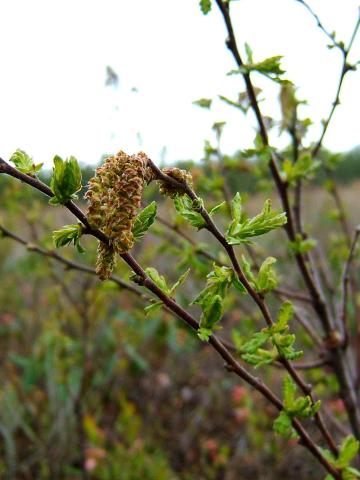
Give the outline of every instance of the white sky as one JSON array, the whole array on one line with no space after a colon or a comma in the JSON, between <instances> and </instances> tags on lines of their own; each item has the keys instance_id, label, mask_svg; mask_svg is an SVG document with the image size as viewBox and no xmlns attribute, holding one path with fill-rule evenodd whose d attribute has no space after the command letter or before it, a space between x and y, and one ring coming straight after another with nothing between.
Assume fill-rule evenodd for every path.
<instances>
[{"instance_id":1,"label":"white sky","mask_svg":"<svg viewBox=\"0 0 360 480\"><path fill-rule=\"evenodd\" d=\"M210 112L192 105L192 101L203 97L216 98L220 93L235 99L244 86L239 76L226 77L226 73L236 66L224 45L225 31L220 13L214 4L212 12L206 17L201 14L196 0L0 0L0 42L1 46L0 105L0 155L6 160L16 148L23 148L38 162L44 162L49 166L55 153L62 156L75 155L81 162L97 163L103 153L112 153L122 148L130 154L142 149L157 161L166 146L166 162L182 159L199 159L202 155L204 138L213 139L212 124L216 121L227 121L222 147L228 154L240 148L250 148L254 134L252 114L244 115L216 99ZM318 122L327 115L335 93L341 62L341 53L326 48L327 40L305 9L294 0L242 0L233 3L233 17L240 47L246 41L251 45L256 61L269 56L283 54L286 76L299 86L298 98L308 98L309 104L302 112ZM347 76L339 106L325 141L326 147L336 150L347 150L360 143L359 110L360 103L359 72ZM358 0L308 0L328 29L338 31L338 37L347 43L358 14ZM255 78L255 84L263 86L266 100L262 105L264 112L278 118L277 88L266 80ZM119 75L119 88L105 87L107 64ZM350 59L360 60L360 34ZM317 137L320 127L314 127L312 136ZM279 141L276 134L271 141L276 145Z\"/></svg>"}]
</instances>

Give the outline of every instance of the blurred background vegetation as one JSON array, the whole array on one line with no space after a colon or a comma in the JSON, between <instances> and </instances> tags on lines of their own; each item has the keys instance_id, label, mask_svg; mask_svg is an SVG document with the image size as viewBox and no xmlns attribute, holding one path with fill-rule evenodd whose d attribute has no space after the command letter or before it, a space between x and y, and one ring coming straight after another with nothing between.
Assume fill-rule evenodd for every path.
<instances>
[{"instance_id":1,"label":"blurred background vegetation","mask_svg":"<svg viewBox=\"0 0 360 480\"><path fill-rule=\"evenodd\" d=\"M255 393L225 372L221 361L183 325L163 309L145 317L144 308L150 302L110 281L100 282L95 276L74 270L34 251L34 245L52 251L51 231L74 221L65 209L49 207L45 197L18 182L2 177L0 181L0 225L25 240L26 246L3 233L0 243L0 448L0 477L6 479L97 479L150 480L274 479L281 475L287 478L320 479L319 468L305 450L297 448L295 441L275 438L272 431L273 410ZM193 273L182 289L180 300L185 306L204 285L204 277L212 267L205 251L221 260L221 255L207 233L199 232L200 246L193 243L194 232L175 214L170 201L161 199L150 185L145 204L155 198L159 201L159 218L146 239L135 247L134 255L145 266L155 266L171 283L190 266ZM226 183L232 194L240 190L251 214L260 210L265 195L272 196L270 187L261 174L262 165L244 158L241 153L219 159L216 151L207 143L202 163L178 162L192 171L196 188L210 206L223 197ZM334 282L340 274L340 265L347 253L331 198L319 185L329 180L319 177L306 189L305 206L312 206L304 220L314 226L323 252L328 251ZM323 154L323 162L339 182L347 210L357 200L360 153L359 147L343 155ZM243 335L260 328L261 320L250 300L231 294L223 321L225 338L233 330ZM261 241L255 250L262 257L267 250L278 258L278 269L288 288L297 291L302 285L296 274L287 264L281 244L282 231ZM309 373L315 392L325 396L328 409L341 421L344 415L342 402L335 399L338 386L331 372L315 369ZM65 258L93 267L97 242L87 237L82 243L87 253L81 255L71 247L57 252ZM280 389L280 375L276 369L268 369L264 377ZM127 282L130 271L120 262L115 273ZM296 335L300 344L309 345L309 336L300 328ZM93 167L83 166L83 185L93 174ZM50 173L45 172L43 178L48 184Z\"/></svg>"}]
</instances>

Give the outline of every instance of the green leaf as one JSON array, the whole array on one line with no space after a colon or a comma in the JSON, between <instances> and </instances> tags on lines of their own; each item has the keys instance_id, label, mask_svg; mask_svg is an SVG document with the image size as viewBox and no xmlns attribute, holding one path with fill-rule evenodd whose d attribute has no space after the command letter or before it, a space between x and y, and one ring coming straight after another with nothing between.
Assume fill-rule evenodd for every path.
<instances>
[{"instance_id":1,"label":"green leaf","mask_svg":"<svg viewBox=\"0 0 360 480\"><path fill-rule=\"evenodd\" d=\"M336 461L336 467L341 469L349 466L350 462L355 458L358 452L359 448L359 441L355 439L352 435L348 435L342 442L340 446L340 450L338 458Z\"/></svg>"},{"instance_id":2,"label":"green leaf","mask_svg":"<svg viewBox=\"0 0 360 480\"><path fill-rule=\"evenodd\" d=\"M264 330L260 332L256 332L252 337L252 338L243 344L239 353L241 354L244 353L248 353L252 354L256 352L259 348L261 346L268 340L270 335L268 331Z\"/></svg>"},{"instance_id":3,"label":"green leaf","mask_svg":"<svg viewBox=\"0 0 360 480\"><path fill-rule=\"evenodd\" d=\"M212 103L212 99L204 98L202 98L192 102L192 104L200 107L206 109L210 109Z\"/></svg>"},{"instance_id":4,"label":"green leaf","mask_svg":"<svg viewBox=\"0 0 360 480\"><path fill-rule=\"evenodd\" d=\"M271 209L271 202L269 199L265 201L262 212L256 216L250 219L241 220L241 198L238 197L238 200L232 208L233 214L233 220L228 228L226 236L228 243L232 245L244 243L250 243L249 238L262 235L274 229L282 226L287 222L286 213L278 213Z\"/></svg>"},{"instance_id":5,"label":"green leaf","mask_svg":"<svg viewBox=\"0 0 360 480\"><path fill-rule=\"evenodd\" d=\"M278 284L278 281L273 266L276 262L276 259L273 257L268 257L262 264L259 270L258 276L256 282L256 288L257 292L263 295L276 288Z\"/></svg>"},{"instance_id":6,"label":"green leaf","mask_svg":"<svg viewBox=\"0 0 360 480\"><path fill-rule=\"evenodd\" d=\"M226 201L223 202L215 206L209 211L209 215L212 216L222 210L226 207Z\"/></svg>"},{"instance_id":7,"label":"green leaf","mask_svg":"<svg viewBox=\"0 0 360 480\"><path fill-rule=\"evenodd\" d=\"M53 231L53 240L56 248L58 248L69 245L73 242L77 249L79 253L84 253L85 251L80 244L80 238L83 233L83 226L80 224L75 224L71 225L66 225L59 230Z\"/></svg>"},{"instance_id":8,"label":"green leaf","mask_svg":"<svg viewBox=\"0 0 360 480\"><path fill-rule=\"evenodd\" d=\"M24 151L18 148L12 155L10 159L15 165L18 170L23 173L32 175L38 172L41 168L43 164L39 164L35 165L31 157Z\"/></svg>"},{"instance_id":9,"label":"green leaf","mask_svg":"<svg viewBox=\"0 0 360 480\"><path fill-rule=\"evenodd\" d=\"M230 106L232 106L240 110L245 114L246 114L248 110L248 106L246 106L242 105L239 101L235 101L230 99L229 98L222 95L219 95L219 99L223 101L225 103Z\"/></svg>"},{"instance_id":10,"label":"green leaf","mask_svg":"<svg viewBox=\"0 0 360 480\"><path fill-rule=\"evenodd\" d=\"M180 277L173 285L170 290L170 295L171 295L175 292L177 288L183 284L187 277L190 271L190 268L184 272Z\"/></svg>"},{"instance_id":11,"label":"green leaf","mask_svg":"<svg viewBox=\"0 0 360 480\"><path fill-rule=\"evenodd\" d=\"M245 49L247 57L247 62L251 64L253 63L253 52L250 46L246 41L245 44Z\"/></svg>"},{"instance_id":12,"label":"green leaf","mask_svg":"<svg viewBox=\"0 0 360 480\"><path fill-rule=\"evenodd\" d=\"M152 267L149 267L145 269L146 274L150 277L150 278L161 290L167 294L171 293L170 292L169 287L168 287L165 279L164 276L160 275L156 269Z\"/></svg>"},{"instance_id":13,"label":"green leaf","mask_svg":"<svg viewBox=\"0 0 360 480\"><path fill-rule=\"evenodd\" d=\"M319 160L314 160L313 156L309 153L302 153L294 164L289 159L285 159L282 165L283 172L282 174L284 178L288 183L293 185L297 181L301 179L310 178L315 171L319 168L321 164Z\"/></svg>"},{"instance_id":14,"label":"green leaf","mask_svg":"<svg viewBox=\"0 0 360 480\"><path fill-rule=\"evenodd\" d=\"M273 424L273 428L274 432L282 436L287 436L291 435L293 431L292 422L291 418L290 418L286 412L286 411L282 410L279 415L275 420Z\"/></svg>"},{"instance_id":15,"label":"green leaf","mask_svg":"<svg viewBox=\"0 0 360 480\"><path fill-rule=\"evenodd\" d=\"M53 205L60 204L64 204L71 200L77 199L76 193L82 188L81 180L82 182L82 176L80 167L76 159L72 156L64 161L61 157L55 156L53 161L54 161L53 175L51 181L50 186L55 196L48 202Z\"/></svg>"},{"instance_id":16,"label":"green leaf","mask_svg":"<svg viewBox=\"0 0 360 480\"><path fill-rule=\"evenodd\" d=\"M295 384L289 375L286 375L284 379L283 386L283 399L285 410L290 410L293 408L295 400L296 386Z\"/></svg>"},{"instance_id":17,"label":"green leaf","mask_svg":"<svg viewBox=\"0 0 360 480\"><path fill-rule=\"evenodd\" d=\"M211 329L207 329L207 328L200 327L197 332L197 334L200 339L200 340L205 341L207 342L212 334L213 333Z\"/></svg>"},{"instance_id":18,"label":"green leaf","mask_svg":"<svg viewBox=\"0 0 360 480\"><path fill-rule=\"evenodd\" d=\"M296 233L296 237L294 241L290 242L289 243L289 248L290 254L294 255L299 254L306 253L313 249L317 245L317 241L316 240L311 238L303 239L301 235Z\"/></svg>"},{"instance_id":19,"label":"green leaf","mask_svg":"<svg viewBox=\"0 0 360 480\"><path fill-rule=\"evenodd\" d=\"M223 301L220 295L216 295L212 298L208 297L204 307L202 315L200 319L200 327L205 328L211 330L213 329L214 325L220 321L222 315L223 307Z\"/></svg>"},{"instance_id":20,"label":"green leaf","mask_svg":"<svg viewBox=\"0 0 360 480\"><path fill-rule=\"evenodd\" d=\"M279 310L277 319L274 330L278 332L282 332L288 327L288 323L291 319L293 317L294 309L292 304L290 301L287 301L283 302Z\"/></svg>"},{"instance_id":21,"label":"green leaf","mask_svg":"<svg viewBox=\"0 0 360 480\"><path fill-rule=\"evenodd\" d=\"M157 206L155 201L153 201L138 214L135 220L132 232L134 236L135 241L139 240L143 237L155 220L157 212Z\"/></svg>"},{"instance_id":22,"label":"green leaf","mask_svg":"<svg viewBox=\"0 0 360 480\"><path fill-rule=\"evenodd\" d=\"M163 304L162 300L157 302L153 303L144 308L146 315L151 315L149 314L154 313L162 308Z\"/></svg>"},{"instance_id":23,"label":"green leaf","mask_svg":"<svg viewBox=\"0 0 360 480\"><path fill-rule=\"evenodd\" d=\"M199 4L200 6L200 8L203 14L205 15L209 13L212 7L212 1L210 0L200 0Z\"/></svg>"},{"instance_id":24,"label":"green leaf","mask_svg":"<svg viewBox=\"0 0 360 480\"><path fill-rule=\"evenodd\" d=\"M196 211L197 206L193 204L195 203L186 195L182 196L178 195L174 199L174 204L175 208L180 215L184 218L194 227L200 229L204 228L206 226L206 222L198 211Z\"/></svg>"}]
</instances>

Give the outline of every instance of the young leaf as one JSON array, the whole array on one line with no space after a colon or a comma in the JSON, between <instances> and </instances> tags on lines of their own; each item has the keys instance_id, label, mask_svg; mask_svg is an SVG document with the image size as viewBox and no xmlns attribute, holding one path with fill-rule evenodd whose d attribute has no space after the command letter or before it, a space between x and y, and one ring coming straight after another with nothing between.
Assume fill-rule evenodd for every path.
<instances>
[{"instance_id":1,"label":"young leaf","mask_svg":"<svg viewBox=\"0 0 360 480\"><path fill-rule=\"evenodd\" d=\"M190 268L184 272L180 277L173 285L170 290L169 293L171 295L175 292L178 287L183 284L187 277L190 271Z\"/></svg>"},{"instance_id":2,"label":"young leaf","mask_svg":"<svg viewBox=\"0 0 360 480\"><path fill-rule=\"evenodd\" d=\"M274 330L278 332L283 332L288 325L288 323L291 319L293 316L294 311L292 303L290 301L287 301L283 302L279 310L276 325L275 323L275 328Z\"/></svg>"},{"instance_id":3,"label":"young leaf","mask_svg":"<svg viewBox=\"0 0 360 480\"><path fill-rule=\"evenodd\" d=\"M198 100L192 102L194 106L195 105L205 109L210 109L212 103L212 99L202 98Z\"/></svg>"},{"instance_id":4,"label":"young leaf","mask_svg":"<svg viewBox=\"0 0 360 480\"><path fill-rule=\"evenodd\" d=\"M222 299L220 295L216 295L212 298L208 297L206 302L204 306L203 312L200 319L200 325L201 329L205 329L212 332L213 328L220 320L222 315L223 307L223 303Z\"/></svg>"},{"instance_id":5,"label":"young leaf","mask_svg":"<svg viewBox=\"0 0 360 480\"><path fill-rule=\"evenodd\" d=\"M35 165L31 157L24 151L18 148L13 154L10 159L15 165L18 170L23 173L33 175L38 172L41 168L43 164L39 164Z\"/></svg>"},{"instance_id":6,"label":"young leaf","mask_svg":"<svg viewBox=\"0 0 360 480\"><path fill-rule=\"evenodd\" d=\"M273 428L274 432L282 436L288 436L292 434L293 432L292 421L291 419L286 412L287 411L282 410L279 415L275 420L273 424Z\"/></svg>"},{"instance_id":7,"label":"young leaf","mask_svg":"<svg viewBox=\"0 0 360 480\"><path fill-rule=\"evenodd\" d=\"M262 235L274 229L284 225L287 221L285 212L279 213L271 209L271 201L266 199L261 213L250 219L238 220L241 213L239 209L239 202L236 203L237 209L233 211L236 212L236 217L233 213L233 221L228 228L226 236L228 243L232 245L244 243L250 243L249 238Z\"/></svg>"},{"instance_id":8,"label":"young leaf","mask_svg":"<svg viewBox=\"0 0 360 480\"><path fill-rule=\"evenodd\" d=\"M80 224L75 224L73 225L66 225L59 230L53 231L53 240L57 249L63 246L69 245L73 242L77 249L80 254L86 252L80 244L80 238L83 232L83 226Z\"/></svg>"},{"instance_id":9,"label":"young leaf","mask_svg":"<svg viewBox=\"0 0 360 480\"><path fill-rule=\"evenodd\" d=\"M226 201L223 202L215 206L209 211L209 215L212 216L220 211L226 207Z\"/></svg>"},{"instance_id":10,"label":"young leaf","mask_svg":"<svg viewBox=\"0 0 360 480\"><path fill-rule=\"evenodd\" d=\"M278 281L273 266L276 262L276 259L273 257L268 257L262 264L259 270L258 276L256 282L256 288L257 292L263 295L276 288L278 284Z\"/></svg>"},{"instance_id":11,"label":"young leaf","mask_svg":"<svg viewBox=\"0 0 360 480\"><path fill-rule=\"evenodd\" d=\"M196 210L197 206L193 202L186 194L182 196L178 195L174 199L174 204L175 208L180 215L184 218L194 227L200 229L205 227L206 223L200 213Z\"/></svg>"},{"instance_id":12,"label":"young leaf","mask_svg":"<svg viewBox=\"0 0 360 480\"><path fill-rule=\"evenodd\" d=\"M169 287L168 287L165 279L164 276L160 275L156 269L152 267L149 267L145 269L146 273L155 284L163 291L167 294L171 293L170 292Z\"/></svg>"},{"instance_id":13,"label":"young leaf","mask_svg":"<svg viewBox=\"0 0 360 480\"><path fill-rule=\"evenodd\" d=\"M77 198L76 194L82 187L81 180L82 182L82 176L80 167L76 159L72 156L64 161L61 157L55 156L53 161L54 161L53 175L51 181L50 186L55 196L48 202L53 205L60 204L64 204L69 201Z\"/></svg>"},{"instance_id":14,"label":"young leaf","mask_svg":"<svg viewBox=\"0 0 360 480\"><path fill-rule=\"evenodd\" d=\"M156 302L151 304L144 308L145 314L148 315L152 313L154 313L159 310L160 310L163 304L163 302L162 301L158 301Z\"/></svg>"},{"instance_id":15,"label":"young leaf","mask_svg":"<svg viewBox=\"0 0 360 480\"><path fill-rule=\"evenodd\" d=\"M344 468L349 466L350 462L354 459L358 452L359 448L359 441L355 439L352 435L348 435L342 442L340 446L340 452L337 460L336 461L336 468Z\"/></svg>"},{"instance_id":16,"label":"young leaf","mask_svg":"<svg viewBox=\"0 0 360 480\"><path fill-rule=\"evenodd\" d=\"M204 15L208 14L210 12L212 5L212 1L210 0L200 0L199 5L201 10Z\"/></svg>"},{"instance_id":17,"label":"young leaf","mask_svg":"<svg viewBox=\"0 0 360 480\"><path fill-rule=\"evenodd\" d=\"M135 241L139 240L143 237L155 220L157 211L157 206L155 201L153 201L138 214L135 220L134 225L132 231Z\"/></svg>"},{"instance_id":18,"label":"young leaf","mask_svg":"<svg viewBox=\"0 0 360 480\"><path fill-rule=\"evenodd\" d=\"M290 410L293 408L295 400L296 386L291 378L287 375L284 379L283 386L283 398L285 410Z\"/></svg>"}]
</instances>

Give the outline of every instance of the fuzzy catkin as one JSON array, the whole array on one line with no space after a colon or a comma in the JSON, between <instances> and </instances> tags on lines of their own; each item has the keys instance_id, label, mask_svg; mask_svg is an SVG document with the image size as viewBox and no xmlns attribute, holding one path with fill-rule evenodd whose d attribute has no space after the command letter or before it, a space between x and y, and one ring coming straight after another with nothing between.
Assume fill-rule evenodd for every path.
<instances>
[{"instance_id":1,"label":"fuzzy catkin","mask_svg":"<svg viewBox=\"0 0 360 480\"><path fill-rule=\"evenodd\" d=\"M88 217L90 225L102 231L110 239L110 246L99 244L98 251L96 270L101 279L109 278L115 264L115 253L123 254L132 248L134 242L132 230L137 213L141 203L144 186L152 180L152 172L148 166L148 158L145 153L140 152L136 155L129 156L121 150L117 155L107 158L103 164L96 169L95 177L89 181L89 188L85 196L89 202Z\"/></svg>"},{"instance_id":2,"label":"fuzzy catkin","mask_svg":"<svg viewBox=\"0 0 360 480\"><path fill-rule=\"evenodd\" d=\"M182 170L176 167L168 167L170 168L165 168L161 171L164 173L178 181L180 183L187 184L192 188L192 177L190 173L185 170ZM161 194L169 197L174 199L178 195L183 195L186 193L184 188L180 186L175 186L170 183L163 180L159 180L159 190Z\"/></svg>"}]
</instances>

